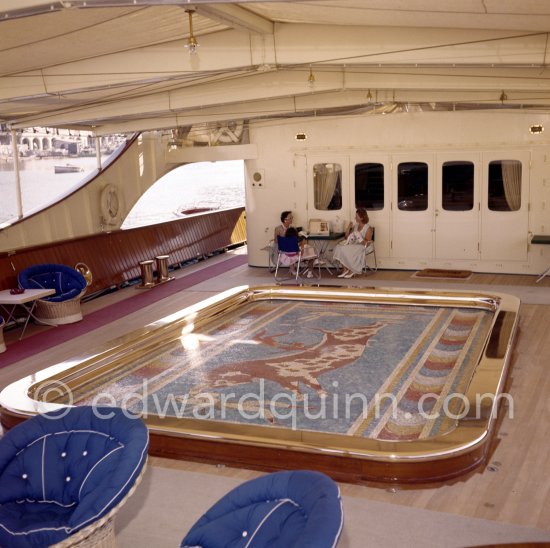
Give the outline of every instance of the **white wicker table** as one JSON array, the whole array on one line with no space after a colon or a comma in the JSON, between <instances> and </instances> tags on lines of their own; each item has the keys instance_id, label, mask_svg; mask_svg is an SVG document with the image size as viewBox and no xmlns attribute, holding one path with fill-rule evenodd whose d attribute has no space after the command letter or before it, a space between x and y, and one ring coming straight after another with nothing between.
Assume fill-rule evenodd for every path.
<instances>
[{"instance_id":1,"label":"white wicker table","mask_svg":"<svg viewBox=\"0 0 550 548\"><path fill-rule=\"evenodd\" d=\"M24 323L22 332L19 341L23 338L26 328L31 317L35 318L33 311L37 300L51 295L55 294L55 289L26 289L22 294L11 294L9 289L0 291L0 307L9 315L5 320L6 324L15 319L15 313L18 308L24 310ZM38 320L41 323L45 323L41 320Z\"/></svg>"}]
</instances>

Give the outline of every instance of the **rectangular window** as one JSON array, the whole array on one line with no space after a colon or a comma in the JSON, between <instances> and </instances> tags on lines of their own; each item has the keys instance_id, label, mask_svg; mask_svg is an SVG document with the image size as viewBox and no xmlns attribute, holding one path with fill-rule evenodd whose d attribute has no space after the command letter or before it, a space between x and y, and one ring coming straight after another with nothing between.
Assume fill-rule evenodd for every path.
<instances>
[{"instance_id":1,"label":"rectangular window","mask_svg":"<svg viewBox=\"0 0 550 548\"><path fill-rule=\"evenodd\" d=\"M340 210L342 207L342 169L340 164L332 163L318 163L313 166L314 188L314 204L316 209L324 211L329 210Z\"/></svg>"},{"instance_id":2,"label":"rectangular window","mask_svg":"<svg viewBox=\"0 0 550 548\"><path fill-rule=\"evenodd\" d=\"M405 162L398 165L398 207L400 210L413 211L423 211L428 209L428 164L421 162Z\"/></svg>"},{"instance_id":3,"label":"rectangular window","mask_svg":"<svg viewBox=\"0 0 550 548\"><path fill-rule=\"evenodd\" d=\"M355 208L364 208L368 210L382 210L384 206L384 168L383 164L377 163L363 163L355 165Z\"/></svg>"},{"instance_id":4,"label":"rectangular window","mask_svg":"<svg viewBox=\"0 0 550 548\"><path fill-rule=\"evenodd\" d=\"M474 201L474 163L467 161L450 161L444 163L442 167L442 209L449 211L468 211L473 209Z\"/></svg>"},{"instance_id":5,"label":"rectangular window","mask_svg":"<svg viewBox=\"0 0 550 548\"><path fill-rule=\"evenodd\" d=\"M494 211L502 211L507 212L520 210L521 204L521 189L522 167L521 162L516 160L499 160L490 162L488 168L488 209Z\"/></svg>"}]
</instances>

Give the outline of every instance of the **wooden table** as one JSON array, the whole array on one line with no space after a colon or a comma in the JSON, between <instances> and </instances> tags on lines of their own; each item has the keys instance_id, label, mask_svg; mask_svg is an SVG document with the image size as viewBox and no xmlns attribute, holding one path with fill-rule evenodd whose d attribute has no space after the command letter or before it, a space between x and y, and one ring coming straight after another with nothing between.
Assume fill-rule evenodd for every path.
<instances>
[{"instance_id":1,"label":"wooden table","mask_svg":"<svg viewBox=\"0 0 550 548\"><path fill-rule=\"evenodd\" d=\"M15 311L19 308L23 309L25 319L23 329L19 341L23 338L26 328L31 317L44 324L43 320L38 320L33 314L34 308L37 300L51 295L55 294L55 289L25 289L24 293L16 294L11 294L9 289L0 291L0 307L9 315L5 319L6 324L15 319Z\"/></svg>"}]
</instances>

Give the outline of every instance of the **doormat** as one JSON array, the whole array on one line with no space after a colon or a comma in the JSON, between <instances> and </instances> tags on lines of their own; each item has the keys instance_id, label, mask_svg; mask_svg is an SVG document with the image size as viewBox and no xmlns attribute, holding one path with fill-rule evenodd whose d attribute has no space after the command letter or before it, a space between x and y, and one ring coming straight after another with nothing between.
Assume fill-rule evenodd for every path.
<instances>
[{"instance_id":1,"label":"doormat","mask_svg":"<svg viewBox=\"0 0 550 548\"><path fill-rule=\"evenodd\" d=\"M416 272L412 277L425 278L436 278L459 279L469 279L473 273L468 270L460 270L438 269L433 269L429 268Z\"/></svg>"}]
</instances>

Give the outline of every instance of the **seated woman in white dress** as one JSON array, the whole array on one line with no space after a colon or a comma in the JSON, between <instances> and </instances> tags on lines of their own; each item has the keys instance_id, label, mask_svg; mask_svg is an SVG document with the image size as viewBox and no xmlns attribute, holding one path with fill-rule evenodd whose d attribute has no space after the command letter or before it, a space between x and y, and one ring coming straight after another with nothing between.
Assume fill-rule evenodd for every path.
<instances>
[{"instance_id":1,"label":"seated woman in white dress","mask_svg":"<svg viewBox=\"0 0 550 548\"><path fill-rule=\"evenodd\" d=\"M355 222L350 224L346 232L346 239L337 245L334 251L333 258L341 263L345 270L337 277L348 278L352 278L354 275L362 273L364 264L364 248L372 241L373 231L369 224L369 218L365 208L358 208L356 211Z\"/></svg>"}]
</instances>

